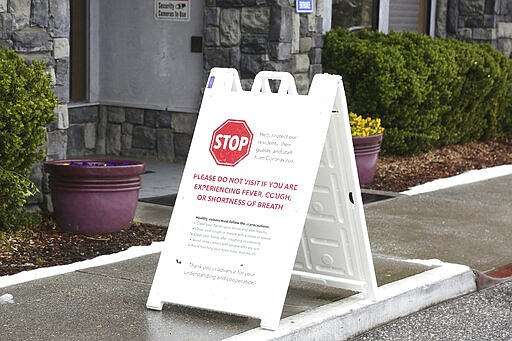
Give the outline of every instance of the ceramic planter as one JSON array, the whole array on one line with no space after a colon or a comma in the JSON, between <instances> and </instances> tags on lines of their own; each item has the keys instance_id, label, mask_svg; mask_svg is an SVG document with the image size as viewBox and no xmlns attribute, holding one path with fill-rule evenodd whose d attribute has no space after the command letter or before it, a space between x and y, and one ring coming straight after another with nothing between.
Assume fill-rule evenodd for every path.
<instances>
[{"instance_id":1,"label":"ceramic planter","mask_svg":"<svg viewBox=\"0 0 512 341\"><path fill-rule=\"evenodd\" d=\"M139 161L123 160L58 160L45 162L44 167L49 176L49 184L56 223L61 228L66 230L80 233L97 234L114 232L130 227L135 214L141 182L140 176L145 170L145 164Z\"/></svg>"},{"instance_id":2,"label":"ceramic planter","mask_svg":"<svg viewBox=\"0 0 512 341\"><path fill-rule=\"evenodd\" d=\"M382 140L384 134L378 134L364 137L352 137L353 143L359 182L362 184L372 183L375 173Z\"/></svg>"}]
</instances>

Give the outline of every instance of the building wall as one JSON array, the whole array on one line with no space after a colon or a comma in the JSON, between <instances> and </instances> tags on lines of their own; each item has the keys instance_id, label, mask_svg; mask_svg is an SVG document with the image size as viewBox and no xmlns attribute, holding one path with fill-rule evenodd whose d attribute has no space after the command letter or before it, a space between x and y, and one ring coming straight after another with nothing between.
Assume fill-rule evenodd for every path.
<instances>
[{"instance_id":1,"label":"building wall","mask_svg":"<svg viewBox=\"0 0 512 341\"><path fill-rule=\"evenodd\" d=\"M211 0L206 2L204 18L204 63L205 79L211 67L229 67L239 69L243 88L248 90L252 84L253 77L261 70L282 71L289 72L294 75L299 93L306 94L311 80L315 74L321 72L321 49L323 44L322 27L323 0L315 1L315 12L311 14L299 14L295 12L295 0Z\"/></svg>"},{"instance_id":2,"label":"building wall","mask_svg":"<svg viewBox=\"0 0 512 341\"><path fill-rule=\"evenodd\" d=\"M201 37L203 27L203 1L191 1L189 21L166 20L155 18L155 0L94 0L90 15L89 30L97 33L97 37L91 38L89 50L91 54L89 65L90 73L97 73L97 80L91 80L89 84L91 93L90 100L100 104L123 105L129 107L138 107L172 111L191 112L197 113L200 104L202 81L203 57L201 52L191 52L191 37Z\"/></svg>"},{"instance_id":3,"label":"building wall","mask_svg":"<svg viewBox=\"0 0 512 341\"><path fill-rule=\"evenodd\" d=\"M59 119L53 124L48 127L48 156L53 159L65 157L67 117L67 109L69 86L69 0L0 0L0 47L7 47L14 50L28 61L35 60L46 62L48 71L53 77L53 88L59 100L59 105L55 111Z\"/></svg>"},{"instance_id":4,"label":"building wall","mask_svg":"<svg viewBox=\"0 0 512 341\"><path fill-rule=\"evenodd\" d=\"M316 12L312 14L295 14L294 1L256 0L218 0L207 1L204 9L203 50L203 68L204 78L198 88L204 87L208 75L212 67L233 67L240 71L242 82L245 89L249 89L255 74L262 70L270 70L291 72L295 76L299 93L307 93L310 82L314 74L321 72L322 22L323 0L315 2ZM69 128L67 136L67 157L103 154L127 157L146 157L174 161L182 160L186 158L198 114L136 108L127 106L96 105L94 106L73 107L69 111Z\"/></svg>"},{"instance_id":5,"label":"building wall","mask_svg":"<svg viewBox=\"0 0 512 341\"><path fill-rule=\"evenodd\" d=\"M67 157L76 157L94 155L112 155L127 158L150 158L169 161L180 161L186 158L197 118L197 114L172 112L166 111L117 106L94 105L90 106L73 107L69 111L70 122L68 132Z\"/></svg>"},{"instance_id":6,"label":"building wall","mask_svg":"<svg viewBox=\"0 0 512 341\"><path fill-rule=\"evenodd\" d=\"M437 9L436 36L448 38L457 38L472 41L476 41L488 43L499 50L509 57L512 57L512 1L508 0L437 0Z\"/></svg>"},{"instance_id":7,"label":"building wall","mask_svg":"<svg viewBox=\"0 0 512 341\"><path fill-rule=\"evenodd\" d=\"M13 49L28 60L44 60L54 80L54 90L59 99L59 105L55 111L59 118L56 122L48 127L48 159L58 159L70 156L109 153L116 155L154 157L168 160L185 156L195 122L195 114L188 118L186 114L144 109L103 106L93 106L90 110L97 110L95 121L83 113L90 109L74 108L69 116L70 128L68 132L69 52L69 0L0 0L0 46ZM311 14L296 14L293 0L206 0L203 17L204 73L203 87L211 67L232 67L239 70L244 88L248 90L256 73L261 70L287 71L294 75L300 93L307 93L310 81L315 74L321 72L321 50L323 42L322 30L323 0L315 1L315 12ZM512 55L512 2L508 0L437 0L436 36L458 38L488 42L508 55ZM164 148L164 140L170 143L170 147ZM138 115L136 122L129 121ZM181 127L177 122L187 122ZM151 117L160 117L156 121Z\"/></svg>"},{"instance_id":8,"label":"building wall","mask_svg":"<svg viewBox=\"0 0 512 341\"><path fill-rule=\"evenodd\" d=\"M165 160L177 160L186 158L197 116L193 114L119 106L98 105L74 107L68 111L69 94L69 0L0 0L0 46L13 49L28 60L45 60L48 71L54 79L53 88L60 102L55 111L59 118L47 128L47 149L48 159L62 159L67 157L97 154L108 154L126 157L150 157ZM203 19L203 83L197 85L203 87L211 67L231 67L239 70L243 87L248 90L256 73L262 70L286 71L294 75L299 93L306 94L311 80L315 74L322 72L321 63L321 53L323 42L324 0L315 0L315 12L311 14L298 14L295 10L295 0L205 0ZM436 36L487 42L512 57L512 2L508 0L437 0ZM42 171L40 165L35 165L32 178L42 187Z\"/></svg>"},{"instance_id":9,"label":"building wall","mask_svg":"<svg viewBox=\"0 0 512 341\"><path fill-rule=\"evenodd\" d=\"M69 86L69 0L0 0L0 48L6 47L14 50L29 62L34 60L46 62L48 72L52 75L54 91L58 98L58 105L55 110L58 119L47 128L47 153L49 159L58 159L66 157L67 136L67 109ZM42 164L33 165L31 178L41 190L43 186L43 179ZM29 199L29 203L40 203L43 195L39 194Z\"/></svg>"}]
</instances>

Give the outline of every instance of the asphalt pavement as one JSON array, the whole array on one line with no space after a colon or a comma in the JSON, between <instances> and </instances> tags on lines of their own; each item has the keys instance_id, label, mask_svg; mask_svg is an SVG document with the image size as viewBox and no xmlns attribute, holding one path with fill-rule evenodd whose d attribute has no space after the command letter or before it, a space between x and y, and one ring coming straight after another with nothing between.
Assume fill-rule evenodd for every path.
<instances>
[{"instance_id":1,"label":"asphalt pavement","mask_svg":"<svg viewBox=\"0 0 512 341\"><path fill-rule=\"evenodd\" d=\"M350 339L354 341L385 340L413 340L417 341L430 340L473 340L477 341L489 340L496 341L500 340L507 341L512 340L512 281L509 280L456 299L447 301L394 321Z\"/></svg>"}]
</instances>

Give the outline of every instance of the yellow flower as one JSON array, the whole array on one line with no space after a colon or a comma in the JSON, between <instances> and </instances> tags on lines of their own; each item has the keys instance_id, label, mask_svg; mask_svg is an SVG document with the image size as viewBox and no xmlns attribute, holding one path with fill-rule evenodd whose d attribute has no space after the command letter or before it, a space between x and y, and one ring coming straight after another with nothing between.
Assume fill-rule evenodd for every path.
<instances>
[{"instance_id":1,"label":"yellow flower","mask_svg":"<svg viewBox=\"0 0 512 341\"><path fill-rule=\"evenodd\" d=\"M381 119L379 118L372 119L371 117L364 118L360 115L350 112L349 117L351 132L352 136L355 137L368 136L380 134L385 130L381 125Z\"/></svg>"}]
</instances>

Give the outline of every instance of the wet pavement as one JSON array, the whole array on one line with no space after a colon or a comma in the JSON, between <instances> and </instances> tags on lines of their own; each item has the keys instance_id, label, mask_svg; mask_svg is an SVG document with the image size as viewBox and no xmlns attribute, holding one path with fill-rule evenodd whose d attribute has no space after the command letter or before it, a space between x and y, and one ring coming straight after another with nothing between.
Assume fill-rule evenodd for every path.
<instances>
[{"instance_id":1,"label":"wet pavement","mask_svg":"<svg viewBox=\"0 0 512 341\"><path fill-rule=\"evenodd\" d=\"M378 299L370 300L347 291L294 281L290 285L279 330L274 332L260 329L256 319L166 304L162 312L149 310L145 306L158 257L154 250L144 256L29 281L3 286L0 276L0 295L12 294L12 301L0 305L0 339L109 340L129 339L146 340L216 340L228 338L253 340L278 339L283 340L312 339L341 340L360 334L357 340L406 339L510 339L511 282L495 282L489 288L476 292L475 270L486 272L512 263L512 204L510 199L512 188L512 174L502 177L411 196L403 195L365 205L365 213L379 287ZM177 193L183 165L148 161L148 173L143 176L143 189L140 194L141 199ZM172 210L170 206L140 202L136 217L140 221L167 226ZM387 324L368 333L363 333L382 324Z\"/></svg>"}]
</instances>

